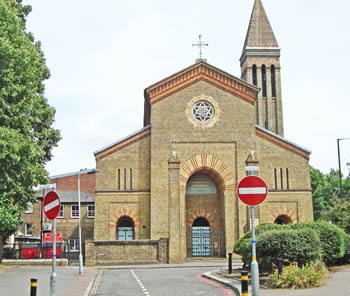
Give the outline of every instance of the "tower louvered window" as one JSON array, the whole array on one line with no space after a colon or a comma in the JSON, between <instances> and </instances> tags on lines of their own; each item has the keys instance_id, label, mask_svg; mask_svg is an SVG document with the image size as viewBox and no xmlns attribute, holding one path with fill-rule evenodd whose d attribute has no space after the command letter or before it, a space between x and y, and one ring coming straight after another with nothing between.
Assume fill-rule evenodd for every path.
<instances>
[{"instance_id":1,"label":"tower louvered window","mask_svg":"<svg viewBox=\"0 0 350 296\"><path fill-rule=\"evenodd\" d=\"M262 95L263 97L267 97L267 91L266 86L267 88L266 81L266 66L264 65L262 65Z\"/></svg>"},{"instance_id":2,"label":"tower louvered window","mask_svg":"<svg viewBox=\"0 0 350 296\"><path fill-rule=\"evenodd\" d=\"M271 65L271 83L272 97L274 97L275 99L276 95L276 85L275 70L275 66L273 65Z\"/></svg>"},{"instance_id":3,"label":"tower louvered window","mask_svg":"<svg viewBox=\"0 0 350 296\"><path fill-rule=\"evenodd\" d=\"M252 68L252 73L253 85L257 86L257 68L255 64L254 64Z\"/></svg>"}]
</instances>

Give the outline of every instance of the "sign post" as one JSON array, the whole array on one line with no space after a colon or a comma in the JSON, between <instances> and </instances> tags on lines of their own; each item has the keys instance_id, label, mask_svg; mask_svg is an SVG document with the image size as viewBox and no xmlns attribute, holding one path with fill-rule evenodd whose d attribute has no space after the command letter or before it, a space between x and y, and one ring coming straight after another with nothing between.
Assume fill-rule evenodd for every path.
<instances>
[{"instance_id":1,"label":"sign post","mask_svg":"<svg viewBox=\"0 0 350 296\"><path fill-rule=\"evenodd\" d=\"M258 264L256 260L256 249L255 226L255 206L263 202L266 198L268 191L267 186L263 179L256 176L247 176L240 181L237 187L237 194L241 201L247 205L251 206L251 217L252 239L252 251L251 274L251 280L252 284L253 296L259 296L259 271Z\"/></svg>"},{"instance_id":2,"label":"sign post","mask_svg":"<svg viewBox=\"0 0 350 296\"><path fill-rule=\"evenodd\" d=\"M60 201L59 197L57 193L53 191L49 191L46 195L44 199L44 212L47 218L51 220L53 225L52 230L53 241L52 254L52 271L50 279L50 296L56 296L56 276L57 278L56 271L56 218L59 212L60 208Z\"/></svg>"}]
</instances>

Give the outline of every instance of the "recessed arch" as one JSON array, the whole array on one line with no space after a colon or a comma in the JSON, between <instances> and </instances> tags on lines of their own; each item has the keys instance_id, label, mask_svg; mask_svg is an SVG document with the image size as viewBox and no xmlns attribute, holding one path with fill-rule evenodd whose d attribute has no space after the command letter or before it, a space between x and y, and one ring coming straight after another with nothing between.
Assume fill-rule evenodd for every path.
<instances>
[{"instance_id":1,"label":"recessed arch","mask_svg":"<svg viewBox=\"0 0 350 296\"><path fill-rule=\"evenodd\" d=\"M226 164L218 158L209 154L205 153L201 153L192 157L188 160L184 162L180 169L180 190L185 192L187 182L190 177L194 174L199 171L213 179L213 180L221 191L229 190L230 191L234 191L235 187L233 175Z\"/></svg>"},{"instance_id":2,"label":"recessed arch","mask_svg":"<svg viewBox=\"0 0 350 296\"><path fill-rule=\"evenodd\" d=\"M284 215L280 215L275 219L274 224L280 224L280 225L293 223L292 219L288 215L282 214Z\"/></svg>"},{"instance_id":3,"label":"recessed arch","mask_svg":"<svg viewBox=\"0 0 350 296\"><path fill-rule=\"evenodd\" d=\"M289 208L285 206L283 206L279 208L275 208L272 212L268 220L268 222L273 223L275 223L276 219L281 216L282 217L287 217L292 221L289 223L296 223L298 219L297 220L297 216L294 211Z\"/></svg>"}]
</instances>

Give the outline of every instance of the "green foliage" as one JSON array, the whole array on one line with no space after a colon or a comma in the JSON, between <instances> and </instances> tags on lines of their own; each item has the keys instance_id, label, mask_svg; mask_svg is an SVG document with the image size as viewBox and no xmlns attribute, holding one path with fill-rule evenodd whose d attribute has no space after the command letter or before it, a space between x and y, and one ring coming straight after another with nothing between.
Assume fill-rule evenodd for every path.
<instances>
[{"instance_id":1,"label":"green foliage","mask_svg":"<svg viewBox=\"0 0 350 296\"><path fill-rule=\"evenodd\" d=\"M339 187L339 172L332 169L328 174L324 174L318 170L311 167L310 172L312 191L314 215L315 220L320 220L330 221L342 228L347 232L350 232L350 181L350 177L349 174L346 178L342 177L343 196L340 196Z\"/></svg>"},{"instance_id":2,"label":"green foliage","mask_svg":"<svg viewBox=\"0 0 350 296\"><path fill-rule=\"evenodd\" d=\"M291 265L284 267L281 275L279 275L277 270L270 276L269 281L272 287L277 288L289 288L293 289L298 288L309 288L313 287L322 286L324 278L328 276L328 271L324 264L320 263L316 264L308 264L301 266L293 262Z\"/></svg>"},{"instance_id":3,"label":"green foliage","mask_svg":"<svg viewBox=\"0 0 350 296\"><path fill-rule=\"evenodd\" d=\"M234 246L234 252L237 254L243 254L244 250L246 250L247 246L247 245L251 245L251 231L248 231L238 240ZM263 223L265 224L261 224L255 228L255 230L256 236L267 231L272 230L278 230L282 228L282 225L275 224L269 223Z\"/></svg>"},{"instance_id":4,"label":"green foliage","mask_svg":"<svg viewBox=\"0 0 350 296\"><path fill-rule=\"evenodd\" d=\"M317 231L309 229L300 229L296 230L290 229L284 229L282 228L277 230L267 230L256 236L256 245L257 259L261 270L270 272L274 263L275 263L276 258L288 259L290 261L295 261L300 264L304 264L317 261L321 258L321 251L320 240ZM249 243L242 248L242 259L244 263L249 264L251 260L251 244Z\"/></svg>"},{"instance_id":5,"label":"green foliage","mask_svg":"<svg viewBox=\"0 0 350 296\"><path fill-rule=\"evenodd\" d=\"M319 222L300 224L291 224L285 225L292 229L313 229L317 231L319 235L322 252L322 260L328 265L332 265L336 263L336 261L344 255L344 232L336 225L325 222L319 221Z\"/></svg>"},{"instance_id":6,"label":"green foliage","mask_svg":"<svg viewBox=\"0 0 350 296\"><path fill-rule=\"evenodd\" d=\"M349 234L345 234L344 238L345 240L345 250L343 258L340 260L340 264L350 264L350 236Z\"/></svg>"},{"instance_id":7,"label":"green foliage","mask_svg":"<svg viewBox=\"0 0 350 296\"><path fill-rule=\"evenodd\" d=\"M269 223L256 227L256 239L257 261L263 266L265 270L269 271L275 259L279 257L291 261L296 261L301 264L312 262L320 258L328 265L336 264L344 255L344 233L338 226L324 222L316 222L312 223L278 225ZM242 261L248 265L251 261L251 232L248 232L241 238L237 242L234 247L234 252L242 256Z\"/></svg>"},{"instance_id":8,"label":"green foliage","mask_svg":"<svg viewBox=\"0 0 350 296\"><path fill-rule=\"evenodd\" d=\"M32 187L47 181L47 173L43 166L52 158L51 149L56 145L60 138L59 131L52 128L54 120L55 110L49 105L43 95L44 91L43 81L49 77L49 71L46 66L44 56L40 48L40 42L35 42L33 35L25 30L25 19L32 7L22 5L22 0L1 0L0 5L0 144L0 211L0 238L5 237L17 228L20 217L19 213L25 209L29 201L35 201L35 196Z\"/></svg>"}]
</instances>

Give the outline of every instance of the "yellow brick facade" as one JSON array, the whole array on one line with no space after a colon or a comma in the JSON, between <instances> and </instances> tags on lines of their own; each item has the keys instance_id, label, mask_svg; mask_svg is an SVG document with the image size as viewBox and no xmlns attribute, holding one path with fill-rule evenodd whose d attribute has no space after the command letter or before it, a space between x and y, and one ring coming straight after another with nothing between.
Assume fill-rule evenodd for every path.
<instances>
[{"instance_id":1,"label":"yellow brick facade","mask_svg":"<svg viewBox=\"0 0 350 296\"><path fill-rule=\"evenodd\" d=\"M201 60L187 68L145 89L145 101L144 128L128 137L95 152L96 166L99 172L96 182L94 232L94 245L101 248L102 242L118 240L118 230L126 220L133 228L132 239L153 242L168 239L168 262L181 262L194 254L194 231L196 227L208 229L210 233L207 256L223 256L232 251L234 243L250 228L249 213L246 205L239 201L236 192L237 184L246 174L245 166L249 154L254 150L260 170L259 175L267 184L269 193L265 202L256 207L256 223L277 222L293 223L313 221L309 167L309 151L290 142L283 138L283 121L280 79L279 50L276 41L270 51L263 46L258 50L250 46L248 37L241 60L242 80ZM252 67L263 61L268 67L267 75L274 66L276 75L268 77L267 82L271 85L271 79L275 79L274 96L269 88L266 99L261 96L261 76L253 86ZM215 193L189 193L188 188L194 177L210 179L215 188ZM194 114L194 106L201 101L211 105L212 118L202 122ZM252 17L266 16L260 1L256 1ZM271 41L274 37L272 30L265 35Z\"/></svg>"}]
</instances>

